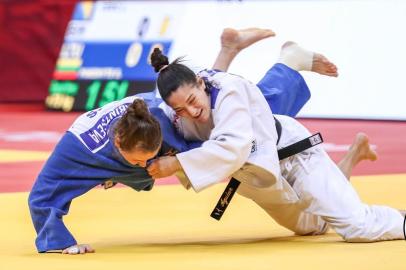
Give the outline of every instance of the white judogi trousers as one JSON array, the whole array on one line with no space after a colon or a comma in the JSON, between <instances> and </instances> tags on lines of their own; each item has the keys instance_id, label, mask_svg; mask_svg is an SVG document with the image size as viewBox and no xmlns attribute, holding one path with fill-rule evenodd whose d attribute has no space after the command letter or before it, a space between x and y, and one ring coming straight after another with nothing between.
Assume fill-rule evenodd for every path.
<instances>
[{"instance_id":1,"label":"white judogi trousers","mask_svg":"<svg viewBox=\"0 0 406 270\"><path fill-rule=\"evenodd\" d=\"M253 200L267 212L276 222L300 235L315 235L325 233L329 227L333 229L348 242L367 242L397 239L403 239L403 224L404 218L398 210L385 206L367 205L361 201L355 190L337 166L322 148L317 146L281 161L281 176L285 189L272 191L253 187L244 183L241 184L238 192L242 195ZM306 128L294 119L282 116L277 116L282 125L283 129L279 147L287 146L311 135Z\"/></svg>"}]
</instances>

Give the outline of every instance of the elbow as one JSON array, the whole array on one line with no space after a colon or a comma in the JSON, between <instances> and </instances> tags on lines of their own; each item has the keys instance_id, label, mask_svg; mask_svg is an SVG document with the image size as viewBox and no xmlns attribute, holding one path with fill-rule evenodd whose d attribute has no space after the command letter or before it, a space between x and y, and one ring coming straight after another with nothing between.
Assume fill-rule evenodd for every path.
<instances>
[{"instance_id":1,"label":"elbow","mask_svg":"<svg viewBox=\"0 0 406 270\"><path fill-rule=\"evenodd\" d=\"M37 185L34 185L28 197L28 206L31 213L32 213L41 209L45 208L47 204L48 195L49 194L43 191L41 193L40 189L37 188Z\"/></svg>"},{"instance_id":2,"label":"elbow","mask_svg":"<svg viewBox=\"0 0 406 270\"><path fill-rule=\"evenodd\" d=\"M38 179L37 181L32 188L31 192L29 193L28 200L28 205L30 208L30 209L34 207L39 204L39 201L43 200L43 198L46 193L47 192L41 191L40 185L38 185Z\"/></svg>"},{"instance_id":3,"label":"elbow","mask_svg":"<svg viewBox=\"0 0 406 270\"><path fill-rule=\"evenodd\" d=\"M28 198L28 205L30 210L34 208L36 204L35 195L34 196L34 191L31 191Z\"/></svg>"},{"instance_id":4,"label":"elbow","mask_svg":"<svg viewBox=\"0 0 406 270\"><path fill-rule=\"evenodd\" d=\"M232 151L234 155L233 158L233 162L235 166L235 170L237 170L239 169L247 162L252 150L253 145L254 147L253 140L248 140L234 148L234 151Z\"/></svg>"},{"instance_id":5,"label":"elbow","mask_svg":"<svg viewBox=\"0 0 406 270\"><path fill-rule=\"evenodd\" d=\"M237 158L238 158L241 164L241 166L247 161L251 153L255 150L256 146L256 143L254 139L248 139L246 140L245 140L239 149L239 153L237 154Z\"/></svg>"},{"instance_id":6,"label":"elbow","mask_svg":"<svg viewBox=\"0 0 406 270\"><path fill-rule=\"evenodd\" d=\"M248 159L252 151L255 146L255 140L251 136L237 137L233 137L229 136L231 137L216 138L216 147L210 151L216 152L215 154L221 159L224 164L234 164L235 168L240 168Z\"/></svg>"},{"instance_id":7,"label":"elbow","mask_svg":"<svg viewBox=\"0 0 406 270\"><path fill-rule=\"evenodd\" d=\"M43 207L41 207L41 201L38 196L35 195L35 193L31 192L28 198L28 204L29 210L31 215L34 216L39 212L41 212L42 209L43 211Z\"/></svg>"}]
</instances>

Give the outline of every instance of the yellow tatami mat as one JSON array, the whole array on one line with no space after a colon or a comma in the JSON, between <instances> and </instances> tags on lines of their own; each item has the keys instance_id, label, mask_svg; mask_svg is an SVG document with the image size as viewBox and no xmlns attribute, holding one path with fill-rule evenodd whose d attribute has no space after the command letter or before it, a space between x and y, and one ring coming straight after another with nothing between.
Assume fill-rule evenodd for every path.
<instances>
[{"instance_id":1,"label":"yellow tatami mat","mask_svg":"<svg viewBox=\"0 0 406 270\"><path fill-rule=\"evenodd\" d=\"M37 151L15 150L10 150L0 149L0 162L13 162L34 161L42 161L47 159L51 153L48 151Z\"/></svg>"},{"instance_id":2,"label":"yellow tatami mat","mask_svg":"<svg viewBox=\"0 0 406 270\"><path fill-rule=\"evenodd\" d=\"M112 270L135 269L143 270L150 269L203 270L232 269L321 269L325 270L336 269L405 269L406 240L363 244L351 244L343 242L339 236L332 232L323 236L298 237L276 224L258 207L250 201L237 195L220 222L208 217L224 187L224 184L220 184L196 195L193 191L186 191L180 186L157 186L150 192L135 192L128 188L96 189L73 202L70 214L65 218L65 222L80 243L89 243L96 249L97 253L84 255L37 254L34 245L35 234L30 220L27 203L28 193L0 194L0 270L21 269L37 270L51 269L66 270L83 269ZM399 208L406 208L406 175L392 175L390 176L357 177L352 180L363 200L369 203L384 204Z\"/></svg>"}]
</instances>

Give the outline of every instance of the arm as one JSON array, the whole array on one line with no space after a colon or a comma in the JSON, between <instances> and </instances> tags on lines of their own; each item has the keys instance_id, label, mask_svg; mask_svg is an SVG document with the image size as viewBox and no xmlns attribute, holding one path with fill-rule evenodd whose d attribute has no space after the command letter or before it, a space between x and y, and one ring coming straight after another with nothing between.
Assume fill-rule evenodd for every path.
<instances>
[{"instance_id":1,"label":"arm","mask_svg":"<svg viewBox=\"0 0 406 270\"><path fill-rule=\"evenodd\" d=\"M91 180L84 180L90 177L84 178L85 173L84 163L77 162L75 159L84 161L83 154L83 148L78 147L78 140L72 139L74 135L68 132L62 138L45 164L36 181L30 193L28 202L31 215L34 226L37 233L36 245L39 252L45 252L51 250L61 250L76 244L76 241L72 235L65 226L63 222L63 216L67 214L72 200L77 197L85 193L92 188L101 183L101 181Z\"/></svg>"},{"instance_id":2,"label":"arm","mask_svg":"<svg viewBox=\"0 0 406 270\"><path fill-rule=\"evenodd\" d=\"M263 95L271 108L272 112L276 114L287 115L295 118L297 114L310 98L311 94L307 85L300 73L282 64L276 64L271 68L267 72L257 85Z\"/></svg>"},{"instance_id":3,"label":"arm","mask_svg":"<svg viewBox=\"0 0 406 270\"><path fill-rule=\"evenodd\" d=\"M177 154L176 157L171 157L163 159L165 167L173 169L168 169L168 173L173 173L173 170L179 168L177 162L180 164L195 190L199 191L230 176L241 167L247 160L251 150L251 146L253 139L252 121L250 115L248 98L245 90L236 91L223 89L217 98L214 119L215 126L211 133L209 140L203 143L201 147L182 153ZM159 170L160 164L159 159L148 168L149 172ZM172 164L167 165L168 159L172 159ZM238 88L238 85L232 85L233 88Z\"/></svg>"},{"instance_id":4,"label":"arm","mask_svg":"<svg viewBox=\"0 0 406 270\"><path fill-rule=\"evenodd\" d=\"M77 197L85 193L101 182L97 181L81 180L58 180L48 178L45 174L41 173L33 187L29 197L29 204L30 212L35 229L37 233L36 244L38 252L44 252L52 250L61 250L77 244L76 241L63 222L63 216L67 214L72 200ZM42 171L46 173L47 167Z\"/></svg>"}]
</instances>

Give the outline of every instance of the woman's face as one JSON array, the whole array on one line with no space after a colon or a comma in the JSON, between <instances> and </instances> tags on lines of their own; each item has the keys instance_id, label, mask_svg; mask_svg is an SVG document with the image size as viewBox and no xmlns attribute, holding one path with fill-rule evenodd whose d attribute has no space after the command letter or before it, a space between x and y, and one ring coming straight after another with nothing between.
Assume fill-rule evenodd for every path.
<instances>
[{"instance_id":1,"label":"woman's face","mask_svg":"<svg viewBox=\"0 0 406 270\"><path fill-rule=\"evenodd\" d=\"M122 150L120 147L119 140L117 137L115 140L115 144L120 153L124 158L126 161L132 165L137 165L145 168L147 165L147 161L154 158L158 154L160 147L159 147L154 151L145 151L138 149L136 149L129 151Z\"/></svg>"},{"instance_id":2,"label":"woman's face","mask_svg":"<svg viewBox=\"0 0 406 270\"><path fill-rule=\"evenodd\" d=\"M185 84L181 86L175 91L171 94L167 100L168 105L173 108L177 115L188 118L198 122L204 123L208 121L210 117L211 111L209 97L205 91L206 87L203 80L198 77L196 85L192 84Z\"/></svg>"}]
</instances>

